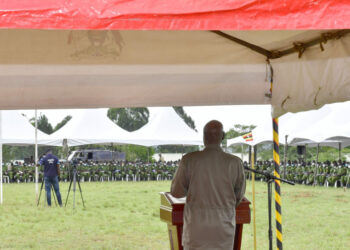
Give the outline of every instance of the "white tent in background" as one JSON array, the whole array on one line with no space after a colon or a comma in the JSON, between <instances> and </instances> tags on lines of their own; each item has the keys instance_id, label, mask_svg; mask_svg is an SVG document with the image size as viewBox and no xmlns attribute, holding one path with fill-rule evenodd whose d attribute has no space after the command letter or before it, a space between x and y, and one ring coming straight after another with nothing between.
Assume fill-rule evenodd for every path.
<instances>
[{"instance_id":1,"label":"white tent in background","mask_svg":"<svg viewBox=\"0 0 350 250\"><path fill-rule=\"evenodd\" d=\"M2 153L2 144L15 145L32 145L37 143L36 138L42 141L49 140L50 136L38 130L36 131L35 127L31 125L29 121L17 111L0 111L0 180L1 190L0 204L3 200L2 181L2 166L3 162ZM38 187L37 180L38 182L37 168L36 169L36 191L38 191ZM37 144L42 144L41 142Z\"/></svg>"},{"instance_id":2,"label":"white tent in background","mask_svg":"<svg viewBox=\"0 0 350 250\"><path fill-rule=\"evenodd\" d=\"M254 146L259 144L268 143L272 143L273 141L271 136L272 132L272 121L271 119L267 119L261 123L254 129L252 131L253 140L251 141L247 141L241 136L240 136L230 139L227 140L227 146L244 145L242 144L247 145ZM291 126L289 126L291 118L289 115L283 115L279 120L280 126L281 128L279 132L279 139L281 144L285 142L284 141L285 136L291 128Z\"/></svg>"},{"instance_id":3,"label":"white tent in background","mask_svg":"<svg viewBox=\"0 0 350 250\"><path fill-rule=\"evenodd\" d=\"M67 139L68 146L75 146L89 144L105 144L110 143L123 144L126 140L130 138L130 132L123 129L118 126L107 117L106 109L89 109L84 111L79 115L73 117L67 124L57 131L51 135L49 141L44 141L43 143L56 146L62 146L64 139Z\"/></svg>"},{"instance_id":4,"label":"white tent in background","mask_svg":"<svg viewBox=\"0 0 350 250\"><path fill-rule=\"evenodd\" d=\"M175 111L172 107L161 107L157 108L150 108L150 115L149 122L144 126L138 130L131 133L132 139L128 141L130 144L134 144L146 146L165 145L203 145L201 135L189 127Z\"/></svg>"},{"instance_id":5,"label":"white tent in background","mask_svg":"<svg viewBox=\"0 0 350 250\"><path fill-rule=\"evenodd\" d=\"M35 144L35 127L31 125L29 121L22 115L17 111L2 111L2 134L0 140L2 144L13 145L26 145ZM49 140L50 136L38 130L38 140L42 141ZM43 143L38 143L41 144Z\"/></svg>"},{"instance_id":6,"label":"white tent in background","mask_svg":"<svg viewBox=\"0 0 350 250\"><path fill-rule=\"evenodd\" d=\"M350 102L346 102L344 103L339 103L326 105L318 111L314 111L304 112L305 113L318 113L318 117L312 116L313 125L303 129L300 127L298 131L295 131L292 135L290 142L293 145L301 145L316 146L319 144L323 146L329 146L339 148L339 147L343 148L350 145L350 119L347 114L350 108Z\"/></svg>"},{"instance_id":7,"label":"white tent in background","mask_svg":"<svg viewBox=\"0 0 350 250\"><path fill-rule=\"evenodd\" d=\"M288 144L293 145L302 145L317 146L317 144L325 146L330 146L338 148L340 142L342 148L350 145L350 118L346 115L350 107L350 102L343 103L328 104L317 110L302 112L295 114L288 113L279 119L280 127L280 142L282 145L285 141L285 136L288 135ZM253 137L253 141L246 142L241 136L228 140L227 145L229 146L245 144L253 146L262 143L272 142L271 134L272 132L272 122L267 120L252 131Z\"/></svg>"}]
</instances>

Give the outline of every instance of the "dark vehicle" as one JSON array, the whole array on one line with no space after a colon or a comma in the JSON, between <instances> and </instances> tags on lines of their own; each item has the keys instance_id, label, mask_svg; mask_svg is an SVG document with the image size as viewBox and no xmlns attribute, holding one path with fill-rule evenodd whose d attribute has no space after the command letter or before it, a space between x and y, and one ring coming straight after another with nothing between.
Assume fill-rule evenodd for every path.
<instances>
[{"instance_id":1,"label":"dark vehicle","mask_svg":"<svg viewBox=\"0 0 350 250\"><path fill-rule=\"evenodd\" d=\"M97 162L116 161L121 161L125 160L125 152L121 152L105 150L80 150L78 151L74 151L69 155L68 160L69 161L93 161Z\"/></svg>"}]
</instances>

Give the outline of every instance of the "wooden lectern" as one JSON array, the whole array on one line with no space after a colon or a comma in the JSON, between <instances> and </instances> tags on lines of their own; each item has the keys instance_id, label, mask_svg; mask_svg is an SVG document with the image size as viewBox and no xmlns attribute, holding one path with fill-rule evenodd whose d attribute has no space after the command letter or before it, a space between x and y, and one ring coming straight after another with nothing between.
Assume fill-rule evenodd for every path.
<instances>
[{"instance_id":1,"label":"wooden lectern","mask_svg":"<svg viewBox=\"0 0 350 250\"><path fill-rule=\"evenodd\" d=\"M171 250L183 250L182 243L183 214L184 206L185 202L185 198L178 199L172 196L167 192L160 193L161 197L160 216L161 220L166 222L168 226L168 230ZM236 229L234 245L234 250L238 250L241 249L241 242L242 238L243 224L250 224L250 209L249 205L250 203L245 197L242 201L236 210Z\"/></svg>"}]
</instances>

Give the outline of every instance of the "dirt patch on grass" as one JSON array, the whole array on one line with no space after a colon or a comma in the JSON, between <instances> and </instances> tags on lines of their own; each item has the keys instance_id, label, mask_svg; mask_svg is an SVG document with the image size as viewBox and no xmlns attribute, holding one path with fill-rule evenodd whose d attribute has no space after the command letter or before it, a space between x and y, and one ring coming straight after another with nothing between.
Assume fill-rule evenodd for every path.
<instances>
[{"instance_id":1,"label":"dirt patch on grass","mask_svg":"<svg viewBox=\"0 0 350 250\"><path fill-rule=\"evenodd\" d=\"M336 198L345 198L345 197L344 193L343 195L335 195Z\"/></svg>"},{"instance_id":2,"label":"dirt patch on grass","mask_svg":"<svg viewBox=\"0 0 350 250\"><path fill-rule=\"evenodd\" d=\"M299 198L309 198L315 196L310 192L300 192L298 193L297 193L294 195L291 196L296 199Z\"/></svg>"},{"instance_id":3,"label":"dirt patch on grass","mask_svg":"<svg viewBox=\"0 0 350 250\"><path fill-rule=\"evenodd\" d=\"M336 201L342 203L348 203L349 201L350 200L342 199L337 198Z\"/></svg>"}]
</instances>

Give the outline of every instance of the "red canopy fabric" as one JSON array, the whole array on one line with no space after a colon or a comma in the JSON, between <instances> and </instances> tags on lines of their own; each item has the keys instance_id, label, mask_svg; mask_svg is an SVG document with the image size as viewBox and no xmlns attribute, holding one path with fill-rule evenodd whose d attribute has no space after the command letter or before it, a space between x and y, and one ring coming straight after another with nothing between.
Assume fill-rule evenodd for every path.
<instances>
[{"instance_id":1,"label":"red canopy fabric","mask_svg":"<svg viewBox=\"0 0 350 250\"><path fill-rule=\"evenodd\" d=\"M335 1L325 0L306 0L302 1L290 0L176 0L169 1L165 0L60 0L0 0L0 28L43 29L85 29L152 30L265 30L288 29L345 29L350 28L350 7L349 0L339 0Z\"/></svg>"}]
</instances>

